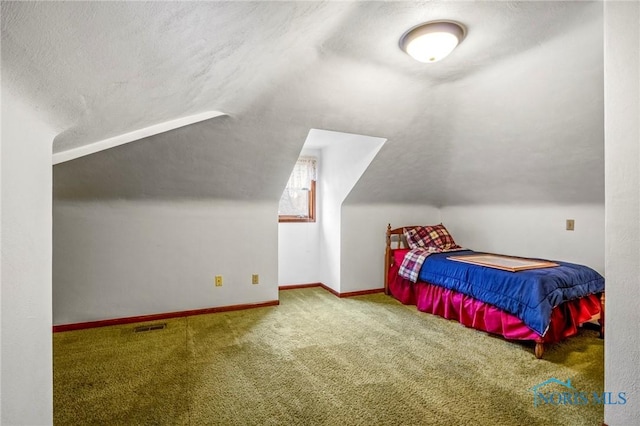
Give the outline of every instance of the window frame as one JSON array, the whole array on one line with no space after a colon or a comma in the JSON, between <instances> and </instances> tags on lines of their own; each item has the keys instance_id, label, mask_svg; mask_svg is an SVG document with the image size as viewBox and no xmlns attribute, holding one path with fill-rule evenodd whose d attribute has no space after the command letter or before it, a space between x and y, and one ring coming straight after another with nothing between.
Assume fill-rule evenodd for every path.
<instances>
[{"instance_id":1,"label":"window frame","mask_svg":"<svg viewBox=\"0 0 640 426\"><path fill-rule=\"evenodd\" d=\"M278 218L279 223L312 223L316 222L316 180L311 180L310 188L309 192L308 201L309 207L308 205L309 216L304 217L291 215L279 215Z\"/></svg>"}]
</instances>

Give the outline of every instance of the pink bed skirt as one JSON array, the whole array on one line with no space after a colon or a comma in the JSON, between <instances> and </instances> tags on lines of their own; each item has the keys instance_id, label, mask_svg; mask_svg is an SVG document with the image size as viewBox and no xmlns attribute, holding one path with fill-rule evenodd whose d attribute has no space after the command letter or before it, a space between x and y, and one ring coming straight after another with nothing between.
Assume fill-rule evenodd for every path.
<instances>
[{"instance_id":1,"label":"pink bed skirt","mask_svg":"<svg viewBox=\"0 0 640 426\"><path fill-rule=\"evenodd\" d=\"M579 299L567 302L553 309L551 317L551 323L545 335L541 336L529 328L518 318L493 306L477 300L458 292L423 282L419 282L414 284L398 275L398 266L402 261L405 250L394 250L394 263L389 270L389 288L391 295L404 304L416 305L417 309L423 312L431 313L445 318L455 320L468 327L500 335L510 340L531 340L539 342L554 343L577 334L579 326L599 315L601 311L601 304L598 296L592 295Z\"/></svg>"}]
</instances>

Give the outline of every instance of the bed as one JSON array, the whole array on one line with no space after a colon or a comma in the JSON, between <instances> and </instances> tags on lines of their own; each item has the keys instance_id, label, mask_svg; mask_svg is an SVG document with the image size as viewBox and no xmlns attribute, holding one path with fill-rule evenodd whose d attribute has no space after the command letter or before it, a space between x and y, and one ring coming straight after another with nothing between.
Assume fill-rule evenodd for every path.
<instances>
[{"instance_id":1,"label":"bed","mask_svg":"<svg viewBox=\"0 0 640 426\"><path fill-rule=\"evenodd\" d=\"M487 254L471 251L456 245L444 225L408 226L393 229L389 223L386 233L385 268L385 293L405 304L415 305L419 310L457 321L468 327L503 336L506 340L535 342L534 356L542 358L546 346L574 336L584 324L599 324L600 336L604 338L604 278L591 268L566 262L508 257L506 269L496 265L477 264L476 260L486 261ZM526 270L510 269L512 265L521 266Z\"/></svg>"}]
</instances>

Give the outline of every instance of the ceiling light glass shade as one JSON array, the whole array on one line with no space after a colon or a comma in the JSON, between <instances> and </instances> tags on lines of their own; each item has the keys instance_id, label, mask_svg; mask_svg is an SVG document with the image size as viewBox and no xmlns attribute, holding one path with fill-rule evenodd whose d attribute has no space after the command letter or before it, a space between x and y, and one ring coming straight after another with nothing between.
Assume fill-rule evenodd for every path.
<instances>
[{"instance_id":1,"label":"ceiling light glass shade","mask_svg":"<svg viewBox=\"0 0 640 426\"><path fill-rule=\"evenodd\" d=\"M450 21L433 21L418 26L411 29L404 34L400 40L400 47L413 58L424 63L430 63L439 61L448 56L463 39L465 35L465 28L460 24Z\"/></svg>"}]
</instances>

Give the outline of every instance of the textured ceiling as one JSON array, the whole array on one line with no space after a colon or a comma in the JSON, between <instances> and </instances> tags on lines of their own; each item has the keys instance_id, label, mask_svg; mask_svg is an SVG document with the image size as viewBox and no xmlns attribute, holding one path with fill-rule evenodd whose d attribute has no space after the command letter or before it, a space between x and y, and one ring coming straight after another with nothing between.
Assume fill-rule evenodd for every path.
<instances>
[{"instance_id":1,"label":"textured ceiling","mask_svg":"<svg viewBox=\"0 0 640 426\"><path fill-rule=\"evenodd\" d=\"M54 166L55 193L58 198L212 197L277 200L310 128L382 137L389 139L348 198L348 202L422 202L437 205L489 202L603 202L604 195L602 3L590 2L124 2L2 2L2 84L26 99L59 134L54 142L54 153L211 109L230 114ZM398 48L398 38L411 26L433 19L454 19L468 26L468 36L449 58L434 65L415 62Z\"/></svg>"}]
</instances>

